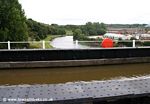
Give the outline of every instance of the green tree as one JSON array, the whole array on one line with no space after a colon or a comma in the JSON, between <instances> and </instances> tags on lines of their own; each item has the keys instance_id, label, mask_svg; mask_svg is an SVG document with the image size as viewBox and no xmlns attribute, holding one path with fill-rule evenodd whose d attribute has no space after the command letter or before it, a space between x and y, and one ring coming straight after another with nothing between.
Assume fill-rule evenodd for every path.
<instances>
[{"instance_id":1,"label":"green tree","mask_svg":"<svg viewBox=\"0 0 150 104\"><path fill-rule=\"evenodd\" d=\"M81 27L82 30L85 35L104 35L106 33L107 29L105 24L104 23L94 22L96 23L89 22L87 23L86 24L86 25Z\"/></svg>"},{"instance_id":2,"label":"green tree","mask_svg":"<svg viewBox=\"0 0 150 104\"><path fill-rule=\"evenodd\" d=\"M31 19L29 19L26 21L28 28L29 36L31 39L32 40L41 40L45 38L46 38L46 37L50 30L49 29L49 25L48 25L41 23L35 21Z\"/></svg>"},{"instance_id":3,"label":"green tree","mask_svg":"<svg viewBox=\"0 0 150 104\"><path fill-rule=\"evenodd\" d=\"M66 31L65 27L57 24L51 24L51 26L53 29L52 34L55 35L65 35L66 33L65 29Z\"/></svg>"},{"instance_id":4,"label":"green tree","mask_svg":"<svg viewBox=\"0 0 150 104\"><path fill-rule=\"evenodd\" d=\"M97 27L97 31L96 29L98 35L104 35L107 31L106 25L103 23L98 24L100 23L98 23Z\"/></svg>"},{"instance_id":5,"label":"green tree","mask_svg":"<svg viewBox=\"0 0 150 104\"><path fill-rule=\"evenodd\" d=\"M0 0L0 41L24 41L28 40L28 34L26 22L26 19L24 15L24 11L23 11L21 6L18 1L19 0ZM21 45L14 44L14 46L19 47L21 47Z\"/></svg>"},{"instance_id":6,"label":"green tree","mask_svg":"<svg viewBox=\"0 0 150 104\"><path fill-rule=\"evenodd\" d=\"M56 34L61 35L65 35L66 33L65 29L63 28L59 28L57 29L58 33Z\"/></svg>"},{"instance_id":7,"label":"green tree","mask_svg":"<svg viewBox=\"0 0 150 104\"><path fill-rule=\"evenodd\" d=\"M84 34L89 35L96 35L97 33L96 34L96 29L93 24L94 23L89 22L87 24L86 22L85 29L86 33Z\"/></svg>"},{"instance_id":8,"label":"green tree","mask_svg":"<svg viewBox=\"0 0 150 104\"><path fill-rule=\"evenodd\" d=\"M83 33L82 35L82 30L80 29L75 29L73 32L73 40L82 40L84 37Z\"/></svg>"},{"instance_id":9,"label":"green tree","mask_svg":"<svg viewBox=\"0 0 150 104\"><path fill-rule=\"evenodd\" d=\"M47 37L48 33L50 36L50 34L55 35L65 35L66 33L65 28L62 26L56 25L58 24L53 24L51 25L38 22L31 19L29 19L26 21L28 28L28 29L30 40L41 40Z\"/></svg>"}]
</instances>

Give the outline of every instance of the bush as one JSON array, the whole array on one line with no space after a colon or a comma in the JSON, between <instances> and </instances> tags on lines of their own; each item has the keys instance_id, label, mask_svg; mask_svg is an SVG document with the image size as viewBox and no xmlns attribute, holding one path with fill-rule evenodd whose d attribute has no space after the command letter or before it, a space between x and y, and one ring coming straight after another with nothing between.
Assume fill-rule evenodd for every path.
<instances>
[{"instance_id":1,"label":"bush","mask_svg":"<svg viewBox=\"0 0 150 104\"><path fill-rule=\"evenodd\" d=\"M143 46L150 46L150 42L148 40L147 42L143 42Z\"/></svg>"}]
</instances>

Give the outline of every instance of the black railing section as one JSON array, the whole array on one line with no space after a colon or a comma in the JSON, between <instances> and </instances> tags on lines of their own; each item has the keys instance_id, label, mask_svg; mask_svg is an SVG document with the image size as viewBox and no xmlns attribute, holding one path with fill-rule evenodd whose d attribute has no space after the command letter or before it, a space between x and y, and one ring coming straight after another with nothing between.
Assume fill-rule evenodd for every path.
<instances>
[{"instance_id":1,"label":"black railing section","mask_svg":"<svg viewBox=\"0 0 150 104\"><path fill-rule=\"evenodd\" d=\"M141 57L150 57L150 48L114 48L110 49L69 49L51 50L0 50L0 62L15 61L44 61L61 60L76 60L93 59L101 59L118 58L124 58Z\"/></svg>"}]
</instances>

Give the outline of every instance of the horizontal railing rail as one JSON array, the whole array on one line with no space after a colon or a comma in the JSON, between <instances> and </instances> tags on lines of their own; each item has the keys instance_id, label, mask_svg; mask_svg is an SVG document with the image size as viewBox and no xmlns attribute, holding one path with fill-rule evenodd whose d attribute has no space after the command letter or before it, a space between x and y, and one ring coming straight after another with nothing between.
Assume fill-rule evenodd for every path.
<instances>
[{"instance_id":1,"label":"horizontal railing rail","mask_svg":"<svg viewBox=\"0 0 150 104\"><path fill-rule=\"evenodd\" d=\"M42 40L44 41L14 41L0 42L0 49L9 49L7 50L14 49L45 49L49 48L47 47L48 45L51 49L56 48L58 47L50 47L51 45L50 46L51 41L46 41ZM114 47L134 47L132 48L137 47L150 47L150 40L116 40L112 41L114 42ZM72 48L79 48L78 46L80 45L85 46L89 46L85 48L102 48L101 46L102 40L92 41L82 41L74 40L76 41L72 41L72 45L73 43L75 47ZM67 42L67 41L63 43L60 45L70 44L70 42Z\"/></svg>"}]
</instances>

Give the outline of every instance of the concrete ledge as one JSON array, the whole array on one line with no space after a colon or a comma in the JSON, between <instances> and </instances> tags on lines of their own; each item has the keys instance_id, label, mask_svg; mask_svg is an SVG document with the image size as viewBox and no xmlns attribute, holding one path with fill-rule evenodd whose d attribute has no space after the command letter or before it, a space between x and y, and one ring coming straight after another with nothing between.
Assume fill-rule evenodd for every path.
<instances>
[{"instance_id":1,"label":"concrete ledge","mask_svg":"<svg viewBox=\"0 0 150 104\"><path fill-rule=\"evenodd\" d=\"M85 81L74 82L54 84L45 84L39 85L41 84L29 85L22 85L4 86L0 86L0 104L150 104L150 77L146 76L148 77L139 77L127 79L110 80L102 81L97 81L83 82ZM20 100L19 102L18 98L21 99L29 99L27 100ZM15 100L8 100L10 99L17 99ZM40 99L38 100L35 99Z\"/></svg>"},{"instance_id":2,"label":"concrete ledge","mask_svg":"<svg viewBox=\"0 0 150 104\"><path fill-rule=\"evenodd\" d=\"M138 63L149 63L150 61L150 57L135 57L133 58L119 58L103 59L94 59L78 60L66 60L50 61L27 61L11 62L0 62L0 69L4 69L17 68L41 68L56 67L66 67L81 66L91 66L106 65L119 64L123 64Z\"/></svg>"}]
</instances>

